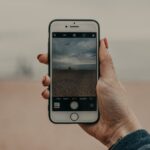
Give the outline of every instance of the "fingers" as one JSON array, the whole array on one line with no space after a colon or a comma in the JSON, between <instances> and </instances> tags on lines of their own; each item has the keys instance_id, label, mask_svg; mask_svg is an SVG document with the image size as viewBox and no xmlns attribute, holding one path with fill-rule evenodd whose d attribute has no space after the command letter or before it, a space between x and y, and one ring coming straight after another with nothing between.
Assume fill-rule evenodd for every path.
<instances>
[{"instance_id":1,"label":"fingers","mask_svg":"<svg viewBox=\"0 0 150 150\"><path fill-rule=\"evenodd\" d=\"M50 81L51 81L49 76L47 75L45 75L42 80L43 87L44 86L49 86L50 85ZM41 94L44 99L48 99L50 95L49 90L47 89L45 89Z\"/></svg>"},{"instance_id":2,"label":"fingers","mask_svg":"<svg viewBox=\"0 0 150 150\"><path fill-rule=\"evenodd\" d=\"M44 99L48 99L50 95L49 92L48 88L47 90L46 88L41 94Z\"/></svg>"},{"instance_id":3,"label":"fingers","mask_svg":"<svg viewBox=\"0 0 150 150\"><path fill-rule=\"evenodd\" d=\"M99 51L100 66L100 75L102 78L115 79L116 79L116 75L115 70L113 64L112 58L107 49L108 47L108 42L106 38L104 40L103 38L100 42L100 51L99 49L100 53Z\"/></svg>"},{"instance_id":4,"label":"fingers","mask_svg":"<svg viewBox=\"0 0 150 150\"><path fill-rule=\"evenodd\" d=\"M37 58L39 61L40 62L46 64L48 64L48 55L46 54L39 54L37 57Z\"/></svg>"},{"instance_id":5,"label":"fingers","mask_svg":"<svg viewBox=\"0 0 150 150\"><path fill-rule=\"evenodd\" d=\"M50 77L47 75L45 75L42 80L42 81L43 86L49 86L50 84Z\"/></svg>"},{"instance_id":6,"label":"fingers","mask_svg":"<svg viewBox=\"0 0 150 150\"><path fill-rule=\"evenodd\" d=\"M48 55L46 54L39 54L37 57L37 58L39 61L40 62L46 64L48 64ZM47 75L43 77L42 82L43 86L49 86L50 84L50 79ZM48 89L45 89L41 94L44 99L48 99L50 94Z\"/></svg>"}]
</instances>

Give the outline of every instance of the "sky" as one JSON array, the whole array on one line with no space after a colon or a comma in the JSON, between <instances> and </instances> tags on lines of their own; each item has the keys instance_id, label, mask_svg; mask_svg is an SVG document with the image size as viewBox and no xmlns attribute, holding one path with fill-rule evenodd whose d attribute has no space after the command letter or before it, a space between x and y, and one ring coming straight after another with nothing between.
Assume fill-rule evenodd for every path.
<instances>
[{"instance_id":1,"label":"sky","mask_svg":"<svg viewBox=\"0 0 150 150\"><path fill-rule=\"evenodd\" d=\"M100 24L100 38L107 37L109 42L109 50L112 56L118 77L123 80L139 80L150 81L150 21L149 17L150 11L149 7L150 5L150 0L123 0L125 1L115 0L111 1L107 0L75 0L77 1L69 0L11 0L13 1L5 0L0 0L0 80L17 79L27 78L37 80L43 76L43 74L47 74L47 66L38 63L36 59L37 54L42 53L47 53L48 29L48 25L51 20L57 18L69 18L88 19L88 18L97 20Z\"/></svg>"},{"instance_id":2,"label":"sky","mask_svg":"<svg viewBox=\"0 0 150 150\"><path fill-rule=\"evenodd\" d=\"M68 69L70 66L72 69L81 70L85 69L88 70L92 70L96 69L96 38L53 38L53 47L52 56L53 64L53 68L60 69Z\"/></svg>"}]
</instances>

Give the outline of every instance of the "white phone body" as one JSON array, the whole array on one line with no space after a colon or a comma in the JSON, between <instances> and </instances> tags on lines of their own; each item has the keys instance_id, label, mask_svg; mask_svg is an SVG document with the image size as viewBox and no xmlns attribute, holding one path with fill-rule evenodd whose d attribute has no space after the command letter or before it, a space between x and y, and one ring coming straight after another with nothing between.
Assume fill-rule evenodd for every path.
<instances>
[{"instance_id":1,"label":"white phone body","mask_svg":"<svg viewBox=\"0 0 150 150\"><path fill-rule=\"evenodd\" d=\"M99 113L96 99L96 106L95 110L91 111L87 110L84 106L85 111L81 110L83 108L77 109L79 106L84 100L84 98L80 97L80 100L76 101L76 98L78 98L78 94L77 97L74 97L75 101L74 101L72 96L71 102L69 98L70 103L69 106L67 101L67 106L71 108L67 108L70 110L61 111L61 108L59 111L55 111L60 108L62 104L60 103L62 102L60 99L65 99L65 97L60 97L59 99L59 95L58 94L56 98L55 96L55 100L59 100L56 102L54 102L54 98L53 96L54 92L53 88L57 88L56 90L59 94L58 88L61 86L60 90L63 90L63 85L59 85L58 87L52 87L58 85L56 84L54 85L53 83L58 81L53 81L55 78L55 73L53 73L53 69L55 66L54 60L58 62L58 61L62 59L55 60L56 55L54 51L58 49L59 49L60 52L60 48L55 48L63 44L61 39L57 42L57 38L54 41L54 36L60 35L63 36L69 35L66 33L72 33L76 33L75 36L76 36L81 33L87 33L86 37L87 36L90 36L90 33L95 33L96 37L95 38L96 42L95 43L95 51L96 73L95 80L97 81L99 77L99 63L98 59L99 47L99 41L100 37L99 36L100 32L99 29L99 25L95 20L73 19L58 19L51 21L49 27L48 53L49 61L49 75L51 78L51 83L49 88L50 90L49 107L48 105L49 115L50 121L54 123L96 123L99 118ZM68 61L69 63L69 59L65 58L65 54L64 57L64 61ZM60 75L60 77L64 76L60 73L56 76ZM73 71L71 67L67 69ZM65 33L67 34L65 35L64 35L60 33ZM96 86L95 84L95 89L92 89L96 91ZM80 41L77 38L76 41ZM56 42L58 44L54 46ZM66 49L62 49L63 52ZM66 46L67 44L69 45L71 43L67 43ZM66 97L69 95L65 95ZM76 43L79 44L79 43L80 42ZM70 86L70 85L71 84L67 85ZM79 78L81 77L76 77ZM96 95L95 96L97 99Z\"/></svg>"}]
</instances>

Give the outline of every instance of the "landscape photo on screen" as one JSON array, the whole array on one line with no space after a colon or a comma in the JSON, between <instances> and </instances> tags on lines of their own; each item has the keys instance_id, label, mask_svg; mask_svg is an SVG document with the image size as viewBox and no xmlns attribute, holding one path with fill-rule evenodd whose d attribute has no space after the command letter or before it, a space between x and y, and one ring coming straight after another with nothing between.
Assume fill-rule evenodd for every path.
<instances>
[{"instance_id":1,"label":"landscape photo on screen","mask_svg":"<svg viewBox=\"0 0 150 150\"><path fill-rule=\"evenodd\" d=\"M52 86L53 96L58 96L62 97L69 96L95 96L96 94L97 73L97 63L96 65L97 59L97 53L96 38L82 38L78 37L74 38L64 38L62 37L60 38L56 37L58 38L53 38L52 43Z\"/></svg>"}]
</instances>

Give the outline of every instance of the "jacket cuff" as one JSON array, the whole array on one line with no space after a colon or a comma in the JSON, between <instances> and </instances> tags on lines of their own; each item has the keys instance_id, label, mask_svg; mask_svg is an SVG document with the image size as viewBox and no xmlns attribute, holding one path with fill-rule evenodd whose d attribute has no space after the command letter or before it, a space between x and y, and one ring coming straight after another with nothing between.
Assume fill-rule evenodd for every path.
<instances>
[{"instance_id":1,"label":"jacket cuff","mask_svg":"<svg viewBox=\"0 0 150 150\"><path fill-rule=\"evenodd\" d=\"M128 150L133 149L131 150L136 150L144 145L149 144L150 144L150 135L146 130L142 129L140 130L138 130L130 133L121 139L119 140L113 145L108 149L111 150L119 150L123 149L124 150Z\"/></svg>"}]
</instances>

